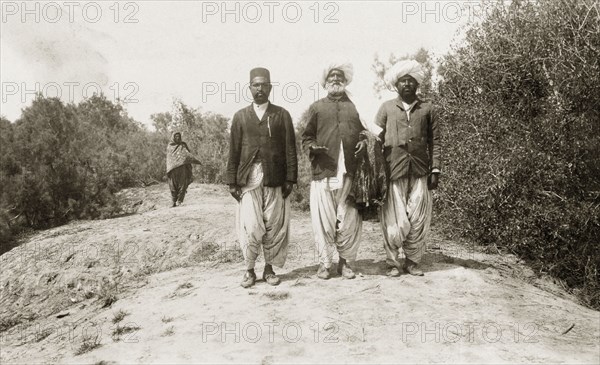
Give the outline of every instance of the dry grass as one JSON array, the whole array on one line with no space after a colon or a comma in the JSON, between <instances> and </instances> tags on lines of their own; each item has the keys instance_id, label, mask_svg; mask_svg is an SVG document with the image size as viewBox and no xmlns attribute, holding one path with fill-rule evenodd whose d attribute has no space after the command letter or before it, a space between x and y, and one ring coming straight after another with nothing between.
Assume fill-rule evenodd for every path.
<instances>
[{"instance_id":1,"label":"dry grass","mask_svg":"<svg viewBox=\"0 0 600 365\"><path fill-rule=\"evenodd\" d=\"M116 342L120 341L122 335L133 332L137 331L142 328L133 323L129 323L123 326L117 324L112 333L113 342L114 341Z\"/></svg>"},{"instance_id":2,"label":"dry grass","mask_svg":"<svg viewBox=\"0 0 600 365\"><path fill-rule=\"evenodd\" d=\"M193 288L193 285L191 283L187 282L180 284L177 288L176 290L185 289L189 289Z\"/></svg>"},{"instance_id":3,"label":"dry grass","mask_svg":"<svg viewBox=\"0 0 600 365\"><path fill-rule=\"evenodd\" d=\"M174 326L169 326L161 335L161 337L165 337L172 336L174 333Z\"/></svg>"},{"instance_id":4,"label":"dry grass","mask_svg":"<svg viewBox=\"0 0 600 365\"><path fill-rule=\"evenodd\" d=\"M0 332L3 332L21 323L22 322L20 317L16 316L12 316L4 318L0 318Z\"/></svg>"},{"instance_id":5,"label":"dry grass","mask_svg":"<svg viewBox=\"0 0 600 365\"><path fill-rule=\"evenodd\" d=\"M75 355L78 356L91 351L97 348L101 345L98 334L94 334L92 335L88 334L84 334L84 336L81 344L79 348L75 351Z\"/></svg>"},{"instance_id":6,"label":"dry grass","mask_svg":"<svg viewBox=\"0 0 600 365\"><path fill-rule=\"evenodd\" d=\"M120 310L113 314L112 323L115 324L116 324L122 321L126 316L130 314L130 313L121 309Z\"/></svg>"},{"instance_id":7,"label":"dry grass","mask_svg":"<svg viewBox=\"0 0 600 365\"><path fill-rule=\"evenodd\" d=\"M173 321L175 319L172 317L163 316L161 319L162 322L165 323L169 323Z\"/></svg>"},{"instance_id":8,"label":"dry grass","mask_svg":"<svg viewBox=\"0 0 600 365\"><path fill-rule=\"evenodd\" d=\"M285 291L271 291L273 292L269 292L262 294L266 297L272 300L276 301L288 299L290 296L289 292Z\"/></svg>"},{"instance_id":9,"label":"dry grass","mask_svg":"<svg viewBox=\"0 0 600 365\"><path fill-rule=\"evenodd\" d=\"M54 332L52 328L47 328L43 330L38 334L36 335L35 340L36 342L40 342L49 336Z\"/></svg>"}]
</instances>

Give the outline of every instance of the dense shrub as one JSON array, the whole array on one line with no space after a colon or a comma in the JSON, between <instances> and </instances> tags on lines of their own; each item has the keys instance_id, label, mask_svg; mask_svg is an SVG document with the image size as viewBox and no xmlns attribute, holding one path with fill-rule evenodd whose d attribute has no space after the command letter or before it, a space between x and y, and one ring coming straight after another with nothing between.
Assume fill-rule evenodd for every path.
<instances>
[{"instance_id":1,"label":"dense shrub","mask_svg":"<svg viewBox=\"0 0 600 365\"><path fill-rule=\"evenodd\" d=\"M457 232L486 244L493 244L511 251L528 260L541 272L549 273L563 280L580 295L589 306L600 307L600 291L598 271L600 264L600 159L600 65L600 22L597 2L590 0L575 2L542 0L534 2L514 1L509 5L497 4L484 20L467 28L464 40L443 58L440 73L442 80L437 101L444 121L444 178L438 206L444 219Z\"/></svg>"},{"instance_id":2,"label":"dense shrub","mask_svg":"<svg viewBox=\"0 0 600 365\"><path fill-rule=\"evenodd\" d=\"M0 124L0 254L13 246L14 234L28 228L45 228L61 224L75 218L93 219L109 217L120 212L120 205L114 194L121 189L134 186L146 186L165 179L165 153L169 135L162 130L150 131L129 117L121 105L96 95L76 105L62 103L58 98L45 98L40 95L24 110L20 118L14 123L2 118ZM195 152L206 164L198 169L197 180L204 182L221 182L225 164L221 155L227 147L227 120L219 115L198 113L192 110L192 119L182 128L189 137L188 143L196 148Z\"/></svg>"}]
</instances>

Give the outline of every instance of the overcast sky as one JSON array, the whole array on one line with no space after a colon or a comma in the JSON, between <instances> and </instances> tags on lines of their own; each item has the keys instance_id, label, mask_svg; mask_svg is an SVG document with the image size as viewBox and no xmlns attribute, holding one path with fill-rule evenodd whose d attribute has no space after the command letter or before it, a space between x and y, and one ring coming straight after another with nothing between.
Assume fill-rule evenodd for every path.
<instances>
[{"instance_id":1,"label":"overcast sky","mask_svg":"<svg viewBox=\"0 0 600 365\"><path fill-rule=\"evenodd\" d=\"M1 114L13 121L19 118L22 108L31 104L36 88L49 97L60 93L63 100L77 102L101 88L110 100L119 97L127 101L126 108L131 117L150 125L150 114L171 111L173 98L179 98L188 105L231 117L235 111L251 102L247 87L250 69L257 66L268 67L274 85L271 101L289 110L295 121L311 103L325 94L317 83L324 66L335 60L348 60L354 64L355 76L349 88L363 118L372 119L383 99L394 97L393 93L384 93L379 100L373 90L375 73L370 69L376 53L385 58L391 53L400 54L412 53L422 46L438 56L448 51L460 25L472 20L476 1L362 1L230 2L154 1L50 2L28 3L24 9L21 1L2 1L1 46L0 52L2 92Z\"/></svg>"}]
</instances>

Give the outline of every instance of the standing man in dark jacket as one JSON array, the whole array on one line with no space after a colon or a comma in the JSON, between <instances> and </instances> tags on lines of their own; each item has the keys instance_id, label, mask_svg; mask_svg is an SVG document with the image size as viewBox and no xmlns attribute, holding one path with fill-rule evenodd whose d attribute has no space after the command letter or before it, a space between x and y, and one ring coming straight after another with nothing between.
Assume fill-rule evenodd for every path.
<instances>
[{"instance_id":1,"label":"standing man in dark jacket","mask_svg":"<svg viewBox=\"0 0 600 365\"><path fill-rule=\"evenodd\" d=\"M303 137L303 148L308 151L312 167L312 180L310 190L310 208L315 241L320 263L317 276L322 279L331 278L329 270L332 265L333 253L336 248L339 255L338 271L344 278L351 279L356 276L347 262L356 260L362 229L362 218L350 194L359 156L367 150L366 134L361 133L365 130L361 122L356 107L345 92L345 86L351 82L353 75L353 66L349 63L335 63L326 67L321 78L321 84L328 92L328 96L314 103L309 107L307 124Z\"/></svg>"},{"instance_id":2,"label":"standing man in dark jacket","mask_svg":"<svg viewBox=\"0 0 600 365\"><path fill-rule=\"evenodd\" d=\"M431 103L420 100L415 93L424 76L422 66L414 60L397 62L386 74L385 81L389 88L398 91L398 97L383 103L376 117L375 124L384 130L380 135L384 148L385 163L387 168L387 196L381 211L381 218L387 261L391 268L388 275L399 276L401 267L398 260L399 248L403 249L406 258L402 268L411 275L423 276L423 271L418 267L426 246L424 239L429 230L432 210L432 197L431 190L437 189L441 165L440 129L436 115Z\"/></svg>"},{"instance_id":3,"label":"standing man in dark jacket","mask_svg":"<svg viewBox=\"0 0 600 365\"><path fill-rule=\"evenodd\" d=\"M250 88L254 101L251 105L239 111L234 115L231 128L229 157L227 169L227 181L231 194L239 203L236 221L236 226L247 269L241 284L245 289L255 284L256 278L254 270L255 262L262 246L265 262L263 279L271 285L277 285L281 282L274 272L272 266L283 267L287 256L288 248L290 213L290 203L288 197L297 179L297 160L294 128L291 117L287 110L270 103L268 99L272 87L268 70L264 68L256 68L250 71Z\"/></svg>"}]
</instances>

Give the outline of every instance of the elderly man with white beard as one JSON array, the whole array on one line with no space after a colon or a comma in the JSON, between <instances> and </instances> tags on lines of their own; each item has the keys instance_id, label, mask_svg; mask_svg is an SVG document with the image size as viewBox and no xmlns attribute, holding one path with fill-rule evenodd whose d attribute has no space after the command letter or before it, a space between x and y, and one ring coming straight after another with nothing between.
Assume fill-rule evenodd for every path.
<instances>
[{"instance_id":1,"label":"elderly man with white beard","mask_svg":"<svg viewBox=\"0 0 600 365\"><path fill-rule=\"evenodd\" d=\"M349 63L334 63L324 69L320 82L327 91L328 95L309 106L307 123L302 140L303 148L309 153L312 169L312 180L310 190L310 208L315 241L320 263L317 276L322 279L329 279L335 248L339 256L337 271L343 278L353 279L355 275L348 262L356 260L362 229L362 219L351 194L353 179L357 166L357 160L367 149L367 137L355 105L348 97L345 88L352 80L354 67Z\"/></svg>"}]
</instances>

